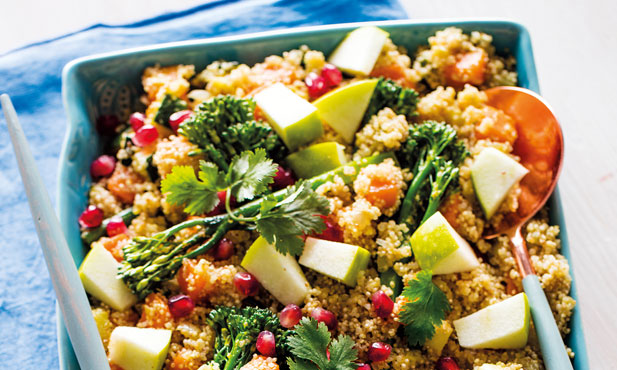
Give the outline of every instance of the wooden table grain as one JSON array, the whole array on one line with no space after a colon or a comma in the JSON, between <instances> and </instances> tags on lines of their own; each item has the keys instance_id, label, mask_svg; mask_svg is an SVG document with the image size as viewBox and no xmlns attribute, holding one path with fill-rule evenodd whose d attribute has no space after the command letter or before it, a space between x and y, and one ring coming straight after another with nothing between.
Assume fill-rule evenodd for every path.
<instances>
[{"instance_id":1,"label":"wooden table grain","mask_svg":"<svg viewBox=\"0 0 617 370\"><path fill-rule=\"evenodd\" d=\"M416 19L464 17L501 18L517 21L528 27L531 34L541 88L544 96L553 105L559 116L565 133L565 165L559 185L561 190L574 265L573 274L577 282L591 369L617 369L617 212L617 72L617 35L614 18L617 13L617 2L608 0L572 1L556 1L521 0L513 1L485 0L400 0L412 18ZM124 23L132 20L190 7L202 2L197 0L179 0L172 2L165 0L93 0L84 2L69 0L46 2L39 0L23 0L4 7L0 17L0 34L14 36L0 40L0 53L28 43L77 30L96 23ZM10 32L16 29L23 30L18 33Z\"/></svg>"}]
</instances>

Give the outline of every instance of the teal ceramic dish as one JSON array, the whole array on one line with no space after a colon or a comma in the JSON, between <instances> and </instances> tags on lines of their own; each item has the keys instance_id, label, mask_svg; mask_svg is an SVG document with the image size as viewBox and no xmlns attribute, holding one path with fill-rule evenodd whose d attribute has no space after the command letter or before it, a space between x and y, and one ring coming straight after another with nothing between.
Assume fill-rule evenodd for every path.
<instances>
[{"instance_id":1,"label":"teal ceramic dish","mask_svg":"<svg viewBox=\"0 0 617 370\"><path fill-rule=\"evenodd\" d=\"M241 61L248 64L253 64L263 60L267 55L276 54L306 44L327 54L332 51L345 34L361 24L343 24L336 25L302 28L248 35L156 45L82 58L68 63L63 72L63 99L69 122L60 161L57 202L59 209L60 220L76 265L80 264L86 253L81 241L77 219L87 203L87 195L90 184L89 165L101 150L98 135L93 124L100 115L113 113L121 117L137 109L140 92L140 77L144 68L151 65L194 64L198 70L213 61L220 59ZM539 93L539 88L530 37L526 29L519 24L506 21L483 21L463 20L441 21L417 21L408 20L371 23L388 31L395 44L414 50L437 31L449 26L461 27L465 32L476 30L491 34L498 52L508 51L516 57L519 85ZM566 339L566 344L576 353L574 368L580 370L589 369L583 332L580 309L576 306L571 321L571 332ZM62 317L58 313L58 344L61 369L79 369ZM567 234L558 188L549 201L551 222L561 227L562 254L571 261ZM576 285L573 281L571 295L577 300Z\"/></svg>"}]
</instances>

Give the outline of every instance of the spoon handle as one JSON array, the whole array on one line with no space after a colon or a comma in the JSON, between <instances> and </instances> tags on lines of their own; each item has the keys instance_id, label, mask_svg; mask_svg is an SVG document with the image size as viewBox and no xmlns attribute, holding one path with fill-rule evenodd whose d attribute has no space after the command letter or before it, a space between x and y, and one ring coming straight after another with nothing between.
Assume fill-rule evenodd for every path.
<instances>
[{"instance_id":1,"label":"spoon handle","mask_svg":"<svg viewBox=\"0 0 617 370\"><path fill-rule=\"evenodd\" d=\"M4 93L0 98L10 136L13 143L17 161L44 256L57 297L59 306L63 315L74 350L81 368L91 370L106 370L110 369L96 325L93 318L87 298L64 236L48 195L46 188L40 175L13 106L8 96Z\"/></svg>"},{"instance_id":2,"label":"spoon handle","mask_svg":"<svg viewBox=\"0 0 617 370\"><path fill-rule=\"evenodd\" d=\"M519 270L523 278L522 283L529 302L532 318L539 341L544 363L547 370L572 370L573 367L557 325L549 304L538 277L533 269L527 250L525 239L523 238L519 227L510 239Z\"/></svg>"}]
</instances>

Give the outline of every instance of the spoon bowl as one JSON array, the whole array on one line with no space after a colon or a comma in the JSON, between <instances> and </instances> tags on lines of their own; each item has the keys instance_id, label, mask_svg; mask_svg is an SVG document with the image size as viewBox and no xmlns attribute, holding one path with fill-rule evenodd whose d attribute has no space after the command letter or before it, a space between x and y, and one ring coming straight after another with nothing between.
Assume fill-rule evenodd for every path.
<instances>
[{"instance_id":1,"label":"spoon bowl","mask_svg":"<svg viewBox=\"0 0 617 370\"><path fill-rule=\"evenodd\" d=\"M529 90L517 87L502 86L489 89L485 91L488 98L487 104L502 111L508 115L515 121L518 137L514 144L512 154L518 156L522 165L530 171L520 182L521 193L518 199L518 210L505 215L497 227L486 229L485 238L489 239L504 234L511 235L516 229L526 222L543 207L555 188L563 164L563 134L558 121L551 107L542 97Z\"/></svg>"},{"instance_id":2,"label":"spoon bowl","mask_svg":"<svg viewBox=\"0 0 617 370\"><path fill-rule=\"evenodd\" d=\"M547 370L569 370L573 368L565 346L539 279L534 270L521 229L524 224L543 207L555 188L561 170L563 159L563 135L559 124L553 111L543 98L529 90L516 87L495 87L485 91L488 98L488 105L501 110L514 120L518 136L513 146L513 154L520 158L520 163L530 171L520 182L521 192L518 199L518 207L517 211L506 214L496 227L486 229L485 238L489 239L504 234L508 236L521 278L523 287L529 301L530 309L545 365Z\"/></svg>"}]
</instances>

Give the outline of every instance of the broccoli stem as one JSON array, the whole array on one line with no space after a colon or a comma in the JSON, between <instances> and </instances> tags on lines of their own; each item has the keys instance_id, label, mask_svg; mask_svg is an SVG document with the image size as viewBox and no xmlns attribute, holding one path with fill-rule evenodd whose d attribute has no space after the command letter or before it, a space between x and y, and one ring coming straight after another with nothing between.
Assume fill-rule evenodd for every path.
<instances>
[{"instance_id":1,"label":"broccoli stem","mask_svg":"<svg viewBox=\"0 0 617 370\"><path fill-rule=\"evenodd\" d=\"M236 367L238 360L243 353L243 347L245 346L238 344L244 341L240 338L236 338L236 340L235 340L231 351L229 357L223 370L234 370Z\"/></svg>"},{"instance_id":2,"label":"broccoli stem","mask_svg":"<svg viewBox=\"0 0 617 370\"><path fill-rule=\"evenodd\" d=\"M400 209L399 214L398 223L406 223L410 215L413 204L416 200L416 196L424 182L433 170L433 165L431 159L427 159L419 168L418 174L414 176L403 201Z\"/></svg>"}]
</instances>

